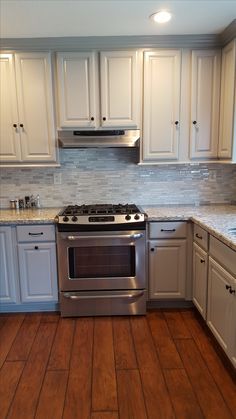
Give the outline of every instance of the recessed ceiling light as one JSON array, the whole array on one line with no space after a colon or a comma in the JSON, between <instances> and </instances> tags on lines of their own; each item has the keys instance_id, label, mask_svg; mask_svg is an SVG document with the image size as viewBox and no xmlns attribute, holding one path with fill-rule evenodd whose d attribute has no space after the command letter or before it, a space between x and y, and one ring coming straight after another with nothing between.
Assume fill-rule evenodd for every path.
<instances>
[{"instance_id":1,"label":"recessed ceiling light","mask_svg":"<svg viewBox=\"0 0 236 419\"><path fill-rule=\"evenodd\" d=\"M171 18L172 17L171 13L165 10L161 10L155 13L150 16L151 19L158 23L164 23L168 22Z\"/></svg>"}]
</instances>

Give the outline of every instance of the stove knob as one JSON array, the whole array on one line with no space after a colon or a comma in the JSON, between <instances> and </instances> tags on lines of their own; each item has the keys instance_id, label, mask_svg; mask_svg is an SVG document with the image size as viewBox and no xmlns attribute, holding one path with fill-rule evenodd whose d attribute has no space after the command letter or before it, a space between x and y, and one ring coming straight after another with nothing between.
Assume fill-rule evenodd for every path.
<instances>
[{"instance_id":1,"label":"stove knob","mask_svg":"<svg viewBox=\"0 0 236 419\"><path fill-rule=\"evenodd\" d=\"M128 213L125 217L125 218L128 222L131 218L131 217Z\"/></svg>"},{"instance_id":2,"label":"stove knob","mask_svg":"<svg viewBox=\"0 0 236 419\"><path fill-rule=\"evenodd\" d=\"M135 214L134 218L135 220L139 220L140 217L139 214Z\"/></svg>"},{"instance_id":3,"label":"stove knob","mask_svg":"<svg viewBox=\"0 0 236 419\"><path fill-rule=\"evenodd\" d=\"M63 219L64 222L68 222L69 220L70 219L66 216L64 216Z\"/></svg>"},{"instance_id":4,"label":"stove knob","mask_svg":"<svg viewBox=\"0 0 236 419\"><path fill-rule=\"evenodd\" d=\"M77 216L73 216L72 219L73 222L76 222L78 220Z\"/></svg>"}]
</instances>

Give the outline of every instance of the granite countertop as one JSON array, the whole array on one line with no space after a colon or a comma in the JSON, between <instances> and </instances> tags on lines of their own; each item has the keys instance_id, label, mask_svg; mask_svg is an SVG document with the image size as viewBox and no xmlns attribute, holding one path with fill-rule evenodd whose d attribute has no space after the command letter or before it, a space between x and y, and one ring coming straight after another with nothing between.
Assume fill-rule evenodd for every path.
<instances>
[{"instance_id":1,"label":"granite countertop","mask_svg":"<svg viewBox=\"0 0 236 419\"><path fill-rule=\"evenodd\" d=\"M230 228L235 227L236 229L236 205L194 206L169 205L167 206L142 206L143 210L147 213L149 221L173 221L190 220L198 224L217 238L221 240L227 245L236 251L236 235L229 231ZM1 209L0 212L0 225L35 224L46 224L55 222L55 217L62 208L43 208L41 209L28 209L23 210Z\"/></svg>"},{"instance_id":2,"label":"granite countertop","mask_svg":"<svg viewBox=\"0 0 236 419\"><path fill-rule=\"evenodd\" d=\"M188 206L167 206L157 207L143 206L143 208L147 214L149 221L173 221L190 220L196 223L220 240L233 249L236 250L236 235L229 231L230 228L236 227L236 205L216 205L214 206L200 206L196 207Z\"/></svg>"}]
</instances>

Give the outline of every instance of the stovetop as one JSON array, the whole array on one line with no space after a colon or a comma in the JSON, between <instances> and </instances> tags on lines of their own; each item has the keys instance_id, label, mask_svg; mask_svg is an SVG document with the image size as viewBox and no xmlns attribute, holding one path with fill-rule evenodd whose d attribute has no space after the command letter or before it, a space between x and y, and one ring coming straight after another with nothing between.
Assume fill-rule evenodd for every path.
<instances>
[{"instance_id":1,"label":"stovetop","mask_svg":"<svg viewBox=\"0 0 236 419\"><path fill-rule=\"evenodd\" d=\"M61 215L106 215L113 214L111 215L120 214L138 214L142 211L134 204L96 204L94 205L70 205L65 208L64 209L60 214Z\"/></svg>"},{"instance_id":2,"label":"stovetop","mask_svg":"<svg viewBox=\"0 0 236 419\"><path fill-rule=\"evenodd\" d=\"M111 224L122 224L144 222L146 219L146 215L141 208L133 204L97 204L95 205L70 205L66 207L58 214L57 218L58 224L65 224L69 225L74 224L80 225Z\"/></svg>"}]
</instances>

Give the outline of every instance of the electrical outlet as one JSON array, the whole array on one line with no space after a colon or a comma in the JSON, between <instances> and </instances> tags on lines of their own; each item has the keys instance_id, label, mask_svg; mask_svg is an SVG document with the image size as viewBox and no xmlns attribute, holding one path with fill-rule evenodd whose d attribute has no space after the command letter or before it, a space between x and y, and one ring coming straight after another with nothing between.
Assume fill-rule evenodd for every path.
<instances>
[{"instance_id":1,"label":"electrical outlet","mask_svg":"<svg viewBox=\"0 0 236 419\"><path fill-rule=\"evenodd\" d=\"M54 185L61 185L61 179L62 181L61 177L62 179L61 173L54 173Z\"/></svg>"}]
</instances>

